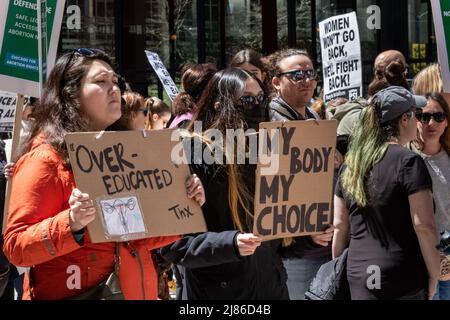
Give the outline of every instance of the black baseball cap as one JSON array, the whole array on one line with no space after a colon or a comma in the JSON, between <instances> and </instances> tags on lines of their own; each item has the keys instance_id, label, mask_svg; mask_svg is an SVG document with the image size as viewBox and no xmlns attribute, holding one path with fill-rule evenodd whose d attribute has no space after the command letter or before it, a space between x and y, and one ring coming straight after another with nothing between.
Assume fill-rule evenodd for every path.
<instances>
[{"instance_id":1,"label":"black baseball cap","mask_svg":"<svg viewBox=\"0 0 450 320\"><path fill-rule=\"evenodd\" d=\"M411 92L404 88L399 86L391 86L378 92L374 97L378 102L377 103L380 113L380 123L385 123L389 121L393 120L405 113L412 108L422 109L426 106L427 102L426 98L422 96L413 95Z\"/></svg>"}]
</instances>

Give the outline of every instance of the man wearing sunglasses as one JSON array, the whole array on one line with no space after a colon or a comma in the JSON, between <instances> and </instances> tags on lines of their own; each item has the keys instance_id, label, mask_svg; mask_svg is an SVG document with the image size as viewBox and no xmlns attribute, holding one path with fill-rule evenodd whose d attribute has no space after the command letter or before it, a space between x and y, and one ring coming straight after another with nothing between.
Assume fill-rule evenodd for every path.
<instances>
[{"instance_id":1,"label":"man wearing sunglasses","mask_svg":"<svg viewBox=\"0 0 450 320\"><path fill-rule=\"evenodd\" d=\"M287 49L275 54L272 63L275 68L276 76L272 79L272 83L277 92L277 97L270 103L269 112L271 121L289 121L315 119L320 120L319 115L309 108L317 83L317 75L312 61L305 50ZM333 229L329 228L321 234L310 236L296 237L293 245L286 246L290 243L286 240L283 252L283 262L288 275L287 283L291 300L305 300L305 293L309 287L311 281L322 264L330 260L331 256L331 249L329 245L332 239Z\"/></svg>"},{"instance_id":2,"label":"man wearing sunglasses","mask_svg":"<svg viewBox=\"0 0 450 320\"><path fill-rule=\"evenodd\" d=\"M276 76L272 78L272 83L277 92L277 97L270 103L270 115L272 121L295 120L319 119L319 115L309 108L317 85L317 74L312 62L305 50L287 49L275 54L273 59L273 64L275 68Z\"/></svg>"}]
</instances>

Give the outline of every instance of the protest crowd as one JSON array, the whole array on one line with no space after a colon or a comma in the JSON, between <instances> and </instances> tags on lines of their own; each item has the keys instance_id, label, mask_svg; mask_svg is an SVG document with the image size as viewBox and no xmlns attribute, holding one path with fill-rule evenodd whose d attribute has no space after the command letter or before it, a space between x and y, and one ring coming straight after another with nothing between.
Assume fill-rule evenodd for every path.
<instances>
[{"instance_id":1,"label":"protest crowd","mask_svg":"<svg viewBox=\"0 0 450 320\"><path fill-rule=\"evenodd\" d=\"M4 144L0 152L3 168L0 178L0 209L8 201L0 255L0 300L64 300L124 299L129 300L298 300L311 299L384 300L450 300L450 188L450 123L449 97L444 93L440 65L432 64L419 73L412 82L408 81L408 66L402 53L395 50L381 51L373 63L374 74L366 95L360 90L329 96L327 90L318 91L319 67L306 50L290 47L264 57L250 48L237 52L226 69L221 70L212 63L185 65L181 72L182 89L170 103L135 92L115 70L110 57L98 48L78 48L57 58L40 98L30 99L24 112L19 146L15 156L7 165ZM78 173L91 167L105 168L115 174L90 184L104 184L111 195L121 190L146 189L150 191L168 188L178 179L184 193L172 194L176 201L190 201L191 209L170 208L179 220L188 219L193 207L201 207L206 228L202 231L117 240L113 234L146 233L148 229L135 221L125 225L120 212L117 222L101 217L98 199L78 185ZM179 130L189 174L182 181L166 170L139 171L125 151L128 145L139 141L125 141L102 153L87 152L90 163L73 157L73 146L67 142L67 135L96 132L94 142L111 133L158 138L162 144L139 152L165 155L162 145L169 145L169 129ZM259 161L252 161L252 135L258 136L257 149L262 144L262 124L280 127L282 158L279 162L279 172L272 181L263 177ZM307 189L312 188L303 205L283 206L298 195L287 190L297 182ZM323 186L313 186L294 178L319 172L329 173ZM209 133L226 137L230 129L246 134L232 136L219 148ZM111 233L100 242L90 227L102 228L102 224ZM321 140L321 129L331 127L331 146ZM319 202L314 193L323 188L331 203ZM297 132L301 141L312 142L309 148L296 148ZM345 269L333 268L337 281L330 280L329 265L339 265ZM136 204L129 200L120 207L135 211ZM158 211L162 207L154 203L140 209ZM320 296L334 286L335 296ZM11 185L9 200L5 196L7 180ZM355 70L358 65L354 60L345 67ZM269 227L262 215L274 217ZM261 190L273 201L269 208ZM116 174L129 169L136 170L127 175ZM292 225L294 217L303 222ZM245 149L234 148L235 141Z\"/></svg>"}]
</instances>

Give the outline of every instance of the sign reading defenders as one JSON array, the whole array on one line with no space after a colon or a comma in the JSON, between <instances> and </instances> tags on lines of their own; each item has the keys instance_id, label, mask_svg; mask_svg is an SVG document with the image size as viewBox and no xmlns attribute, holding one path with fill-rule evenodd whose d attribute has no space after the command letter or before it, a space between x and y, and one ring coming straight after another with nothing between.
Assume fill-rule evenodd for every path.
<instances>
[{"instance_id":1,"label":"sign reading defenders","mask_svg":"<svg viewBox=\"0 0 450 320\"><path fill-rule=\"evenodd\" d=\"M432 9L433 13L433 17L436 35L436 39L438 51L438 57L441 68L441 71L444 88L444 92L450 92L450 54L449 56L450 48L450 4L448 0L431 0Z\"/></svg>"},{"instance_id":2,"label":"sign reading defenders","mask_svg":"<svg viewBox=\"0 0 450 320\"><path fill-rule=\"evenodd\" d=\"M262 236L265 240L314 234L326 230L332 221L332 207L334 163L336 140L337 121L301 121L262 123L260 127L260 132L267 132L267 143L261 143L265 155L279 155L279 168L277 172L272 172L265 170L268 166L258 163L256 182L254 227L252 233Z\"/></svg>"},{"instance_id":3,"label":"sign reading defenders","mask_svg":"<svg viewBox=\"0 0 450 320\"><path fill-rule=\"evenodd\" d=\"M149 51L145 51L149 62L154 70L158 76L172 102L179 93L179 91L175 83L171 77L164 64L160 58L158 54Z\"/></svg>"},{"instance_id":4,"label":"sign reading defenders","mask_svg":"<svg viewBox=\"0 0 450 320\"><path fill-rule=\"evenodd\" d=\"M170 143L173 129L150 132L131 131L123 132L107 132L100 136L98 133L79 133L67 134L65 138L77 187L84 192L88 193L94 202L98 216L87 228L92 242L126 241L159 236L186 234L206 231L206 225L201 208L197 203L187 197L185 183L191 174L187 165L175 165L171 160L171 153L176 142Z\"/></svg>"},{"instance_id":5,"label":"sign reading defenders","mask_svg":"<svg viewBox=\"0 0 450 320\"><path fill-rule=\"evenodd\" d=\"M362 70L360 40L356 12L332 17L319 23L324 83L324 98L327 102L340 97L345 97L352 100L362 96Z\"/></svg>"},{"instance_id":6,"label":"sign reading defenders","mask_svg":"<svg viewBox=\"0 0 450 320\"><path fill-rule=\"evenodd\" d=\"M12 92L39 98L41 86L45 81L47 73L51 71L55 62L65 1L61 0L1 0L0 5L0 90Z\"/></svg>"}]
</instances>

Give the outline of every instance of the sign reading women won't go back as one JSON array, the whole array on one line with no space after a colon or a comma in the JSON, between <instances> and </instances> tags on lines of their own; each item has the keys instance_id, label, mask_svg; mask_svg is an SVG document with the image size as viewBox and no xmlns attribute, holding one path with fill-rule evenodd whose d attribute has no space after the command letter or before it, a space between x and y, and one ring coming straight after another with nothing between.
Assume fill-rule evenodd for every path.
<instances>
[{"instance_id":1,"label":"sign reading women won't go back","mask_svg":"<svg viewBox=\"0 0 450 320\"><path fill-rule=\"evenodd\" d=\"M362 70L360 40L356 12L332 17L319 23L324 84L324 98L327 102L340 97L344 97L352 100L362 96Z\"/></svg>"}]
</instances>

